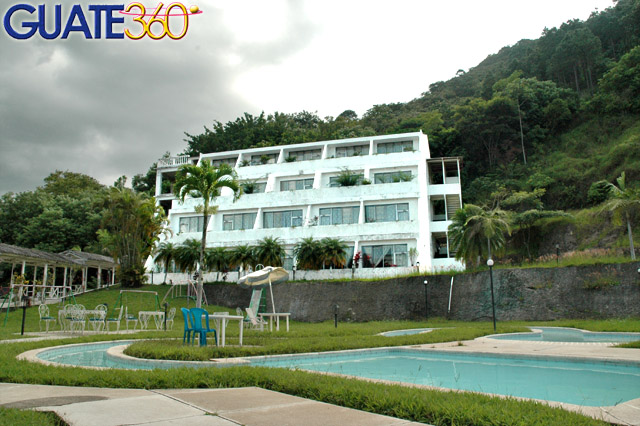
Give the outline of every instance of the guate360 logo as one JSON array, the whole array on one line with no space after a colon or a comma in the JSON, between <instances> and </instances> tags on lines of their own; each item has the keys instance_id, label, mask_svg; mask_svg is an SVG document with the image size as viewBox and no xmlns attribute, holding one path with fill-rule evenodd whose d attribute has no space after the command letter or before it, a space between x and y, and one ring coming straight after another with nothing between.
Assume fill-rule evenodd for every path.
<instances>
[{"instance_id":1,"label":"guate360 logo","mask_svg":"<svg viewBox=\"0 0 640 426\"><path fill-rule=\"evenodd\" d=\"M59 4L52 7L41 3L37 8L29 4L17 4L10 7L4 16L4 28L11 37L22 40L31 38L38 32L41 37L49 40L58 38L65 39L73 32L83 33L85 39L124 39L125 35L130 39L139 40L146 36L157 41L167 36L172 39L179 40L187 34L190 16L203 13L196 5L188 8L181 3L174 2L165 7L163 3L159 3L154 9L147 9L141 2L134 2L127 5L89 5L86 12L80 4L73 5L66 13L63 26L63 7ZM93 17L93 30L89 24Z\"/></svg>"}]
</instances>

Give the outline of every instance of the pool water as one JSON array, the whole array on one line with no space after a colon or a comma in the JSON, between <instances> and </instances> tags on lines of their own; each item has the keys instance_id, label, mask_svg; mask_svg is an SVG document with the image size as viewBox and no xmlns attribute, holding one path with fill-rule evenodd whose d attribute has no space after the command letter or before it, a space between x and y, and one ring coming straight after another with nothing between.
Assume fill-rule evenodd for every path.
<instances>
[{"instance_id":1,"label":"pool water","mask_svg":"<svg viewBox=\"0 0 640 426\"><path fill-rule=\"evenodd\" d=\"M390 349L372 349L304 355L288 355L245 358L253 366L277 367L335 373L368 378L454 389L563 402L588 406L609 406L640 397L640 363L626 362L614 362L544 357L509 356L447 352L443 351L394 348ZM107 354L110 347L131 343L129 340L112 342L63 346L44 350L37 355L40 359L63 364L98 367L138 369L189 367L222 367L221 363L126 359Z\"/></svg>"},{"instance_id":2,"label":"pool water","mask_svg":"<svg viewBox=\"0 0 640 426\"><path fill-rule=\"evenodd\" d=\"M588 406L609 406L640 397L640 364L600 362L569 359L491 355L395 349L300 356L265 357L262 361L252 360L251 364L272 367L282 367L334 373L446 388L555 401Z\"/></svg>"},{"instance_id":3,"label":"pool water","mask_svg":"<svg viewBox=\"0 0 640 426\"><path fill-rule=\"evenodd\" d=\"M380 333L382 335L386 337L391 337L417 334L429 332L435 330L432 328L420 328L418 329L414 329L396 330Z\"/></svg>"},{"instance_id":4,"label":"pool water","mask_svg":"<svg viewBox=\"0 0 640 426\"><path fill-rule=\"evenodd\" d=\"M582 330L570 328L552 327L534 327L542 332L506 334L502 335L490 336L491 339L506 340L533 341L568 342L589 342L612 343L622 343L636 341L640 341L640 333L602 332L590 332Z\"/></svg>"}]
</instances>

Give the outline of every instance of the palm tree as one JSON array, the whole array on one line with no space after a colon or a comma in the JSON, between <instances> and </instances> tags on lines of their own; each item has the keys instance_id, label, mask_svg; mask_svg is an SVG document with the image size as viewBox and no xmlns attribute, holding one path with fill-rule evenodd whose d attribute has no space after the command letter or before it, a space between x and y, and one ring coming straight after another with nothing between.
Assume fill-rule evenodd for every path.
<instances>
[{"instance_id":1,"label":"palm tree","mask_svg":"<svg viewBox=\"0 0 640 426\"><path fill-rule=\"evenodd\" d=\"M296 259L296 264L299 269L312 270L318 269L321 265L321 248L320 241L316 240L312 237L307 237L299 241L295 246L293 252Z\"/></svg>"},{"instance_id":2,"label":"palm tree","mask_svg":"<svg viewBox=\"0 0 640 426\"><path fill-rule=\"evenodd\" d=\"M266 237L259 241L254 251L256 262L261 264L264 266L282 266L282 260L286 253L282 244L278 238Z\"/></svg>"},{"instance_id":3,"label":"palm tree","mask_svg":"<svg viewBox=\"0 0 640 426\"><path fill-rule=\"evenodd\" d=\"M205 251L205 263L207 270L213 270L217 271L216 280L217 282L219 279L219 273L224 271L228 269L229 263L229 253L225 247L217 247L213 248L210 248Z\"/></svg>"},{"instance_id":4,"label":"palm tree","mask_svg":"<svg viewBox=\"0 0 640 426\"><path fill-rule=\"evenodd\" d=\"M163 264L165 271L165 275L163 281L164 284L166 284L167 273L171 263L174 260L176 252L176 247L173 243L165 241L158 246L155 252L156 256L154 260L157 263Z\"/></svg>"},{"instance_id":5,"label":"palm tree","mask_svg":"<svg viewBox=\"0 0 640 426\"><path fill-rule=\"evenodd\" d=\"M497 208L490 210L486 210L481 207L471 204L466 204L464 207L456 211L453 217L452 222L448 229L452 245L457 248L456 258L468 260L477 257L479 266L480 258L485 252L488 259L492 257L492 253L501 249L505 243L505 233L510 233L509 225L506 219L506 212Z\"/></svg>"},{"instance_id":6,"label":"palm tree","mask_svg":"<svg viewBox=\"0 0 640 426\"><path fill-rule=\"evenodd\" d=\"M337 268L343 268L346 263L346 254L347 244L340 239L332 238L323 238L320 243L322 256L321 257L322 261L326 267Z\"/></svg>"},{"instance_id":7,"label":"palm tree","mask_svg":"<svg viewBox=\"0 0 640 426\"><path fill-rule=\"evenodd\" d=\"M176 247L174 259L176 264L181 270L185 271L189 274L197 270L197 266L200 258L200 253L199 253L201 245L200 241L193 239L186 239L180 246Z\"/></svg>"},{"instance_id":8,"label":"palm tree","mask_svg":"<svg viewBox=\"0 0 640 426\"><path fill-rule=\"evenodd\" d=\"M254 248L246 244L244 245L237 246L231 249L230 258L230 262L242 268L242 270L246 273L249 269L255 265L254 258Z\"/></svg>"},{"instance_id":9,"label":"palm tree","mask_svg":"<svg viewBox=\"0 0 640 426\"><path fill-rule=\"evenodd\" d=\"M616 181L618 185L607 182L607 186L609 198L600 207L601 212L607 211L613 213L613 223L617 225L622 225L623 217L626 222L630 248L631 259L636 260L632 230L631 219L635 213L640 210L640 190L626 186L625 171L621 175Z\"/></svg>"},{"instance_id":10,"label":"palm tree","mask_svg":"<svg viewBox=\"0 0 640 426\"><path fill-rule=\"evenodd\" d=\"M202 160L198 166L187 164L180 167L177 172L174 188L175 194L183 203L187 195L194 198L202 198L203 202L202 210L203 218L203 226L199 262L200 266L204 265L204 258L206 243L206 235L211 203L220 195L221 189L225 187L231 189L234 195L234 201L241 196L242 191L235 170L225 162L218 167L211 166L209 160ZM202 303L203 283L203 273L201 272L198 277L198 281L196 307L200 308Z\"/></svg>"}]
</instances>

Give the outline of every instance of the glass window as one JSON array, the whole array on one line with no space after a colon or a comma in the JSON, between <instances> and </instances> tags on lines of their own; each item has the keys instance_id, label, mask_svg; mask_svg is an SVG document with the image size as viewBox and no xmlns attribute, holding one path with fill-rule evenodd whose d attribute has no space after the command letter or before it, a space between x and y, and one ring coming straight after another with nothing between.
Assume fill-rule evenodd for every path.
<instances>
[{"instance_id":1,"label":"glass window","mask_svg":"<svg viewBox=\"0 0 640 426\"><path fill-rule=\"evenodd\" d=\"M365 246L362 247L363 259L363 267L404 267L408 266L408 257L407 244L389 244L387 245Z\"/></svg>"},{"instance_id":2,"label":"glass window","mask_svg":"<svg viewBox=\"0 0 640 426\"><path fill-rule=\"evenodd\" d=\"M301 161L316 160L321 158L321 154L322 150L320 149L313 150L305 150L293 151L288 153L288 157L294 161Z\"/></svg>"},{"instance_id":3,"label":"glass window","mask_svg":"<svg viewBox=\"0 0 640 426\"><path fill-rule=\"evenodd\" d=\"M298 226L302 226L302 210L287 210L289 211L269 212L265 212L263 215L263 228L276 228Z\"/></svg>"},{"instance_id":4,"label":"glass window","mask_svg":"<svg viewBox=\"0 0 640 426\"><path fill-rule=\"evenodd\" d=\"M409 151L413 151L413 141L399 141L399 142L377 143L377 153L382 154L402 152Z\"/></svg>"},{"instance_id":5,"label":"glass window","mask_svg":"<svg viewBox=\"0 0 640 426\"><path fill-rule=\"evenodd\" d=\"M374 183L377 184L385 183L406 182L412 180L412 175L410 171L399 171L395 172L375 173L374 178Z\"/></svg>"},{"instance_id":6,"label":"glass window","mask_svg":"<svg viewBox=\"0 0 640 426\"><path fill-rule=\"evenodd\" d=\"M341 187L342 185L338 182L339 176L334 176L329 178L329 186L332 187ZM364 174L358 174L357 176L358 180L358 184L362 184L361 183L364 178Z\"/></svg>"},{"instance_id":7,"label":"glass window","mask_svg":"<svg viewBox=\"0 0 640 426\"><path fill-rule=\"evenodd\" d=\"M241 213L239 214L229 214L223 215L223 230L236 230L253 229L257 213Z\"/></svg>"},{"instance_id":8,"label":"glass window","mask_svg":"<svg viewBox=\"0 0 640 426\"><path fill-rule=\"evenodd\" d=\"M433 221L443 221L447 220L446 216L445 203L444 197L439 199L431 199L432 209Z\"/></svg>"},{"instance_id":9,"label":"glass window","mask_svg":"<svg viewBox=\"0 0 640 426\"><path fill-rule=\"evenodd\" d=\"M321 208L319 211L320 216L319 221L319 225L328 225L351 224L358 223L359 215L359 206L354 206L352 207Z\"/></svg>"},{"instance_id":10,"label":"glass window","mask_svg":"<svg viewBox=\"0 0 640 426\"><path fill-rule=\"evenodd\" d=\"M277 160L278 154L272 153L274 154L260 154L252 155L251 158L251 164L253 165L268 164L272 164L276 162Z\"/></svg>"},{"instance_id":11,"label":"glass window","mask_svg":"<svg viewBox=\"0 0 640 426\"><path fill-rule=\"evenodd\" d=\"M283 181L280 182L280 191L288 191L301 190L312 189L313 187L314 178L309 178L307 179L303 179Z\"/></svg>"},{"instance_id":12,"label":"glass window","mask_svg":"<svg viewBox=\"0 0 640 426\"><path fill-rule=\"evenodd\" d=\"M179 224L179 233L192 232L202 232L203 228L203 222L204 220L202 216L195 216L191 217L181 217Z\"/></svg>"},{"instance_id":13,"label":"glass window","mask_svg":"<svg viewBox=\"0 0 640 426\"><path fill-rule=\"evenodd\" d=\"M211 165L215 167L219 167L223 164L227 164L232 167L234 167L237 160L237 158L224 158L226 159L221 159L211 160Z\"/></svg>"},{"instance_id":14,"label":"glass window","mask_svg":"<svg viewBox=\"0 0 640 426\"><path fill-rule=\"evenodd\" d=\"M259 183L251 181L248 181L241 184L242 187L245 195L259 193L264 193L266 189L266 182Z\"/></svg>"},{"instance_id":15,"label":"glass window","mask_svg":"<svg viewBox=\"0 0 640 426\"><path fill-rule=\"evenodd\" d=\"M409 221L409 210L408 203L400 203L398 204L366 206L365 209L365 221L368 223L379 222L402 221Z\"/></svg>"},{"instance_id":16,"label":"glass window","mask_svg":"<svg viewBox=\"0 0 640 426\"><path fill-rule=\"evenodd\" d=\"M346 157L362 155L369 155L369 144L363 145L343 147L336 147L336 157L340 158L341 157Z\"/></svg>"}]
</instances>

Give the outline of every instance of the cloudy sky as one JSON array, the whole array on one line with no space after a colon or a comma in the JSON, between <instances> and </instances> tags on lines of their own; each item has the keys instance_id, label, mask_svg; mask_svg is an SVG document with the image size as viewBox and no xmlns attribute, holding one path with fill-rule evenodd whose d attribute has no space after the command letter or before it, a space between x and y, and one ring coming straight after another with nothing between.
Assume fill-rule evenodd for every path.
<instances>
[{"instance_id":1,"label":"cloudy sky","mask_svg":"<svg viewBox=\"0 0 640 426\"><path fill-rule=\"evenodd\" d=\"M226 122L244 113L313 111L323 118L351 108L361 115L374 104L409 101L428 89L429 84L453 77L458 69L467 70L504 46L525 38L538 38L544 28L558 26L572 18L586 19L593 10L612 6L612 0L466 0L448 1L422 0L189 0L185 6L197 5L204 13L190 17L187 35L182 39L104 40L87 40L77 31L66 39L44 40L37 34L28 40L15 40L0 26L0 193L32 190L43 184L43 178L57 169L85 173L110 186L118 176L142 173L167 150L178 155L185 148L184 133L199 134L215 120ZM47 4L48 30L53 30L52 5L62 4L63 27L73 4L82 3L90 28L94 32L94 14L87 9L89 4L119 4L108 0L60 0L53 2L22 0L5 0L0 7L3 19L10 6L20 3ZM25 12L14 15L14 27L22 32L21 20L36 20ZM127 28L135 34L139 27L127 16L124 25L115 26L117 32ZM140 0L150 11L158 5L157 0ZM179 18L171 18L171 26L180 27Z\"/></svg>"}]
</instances>

